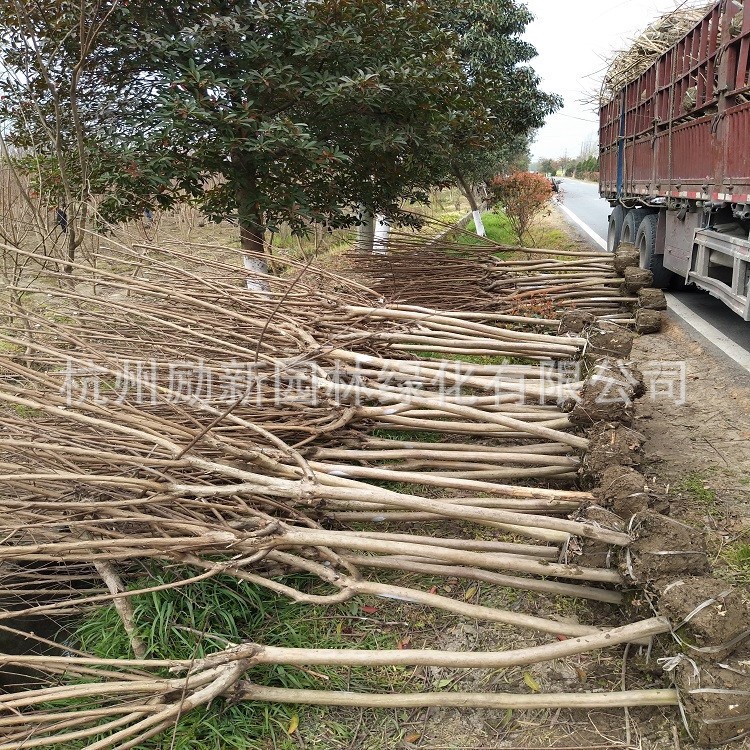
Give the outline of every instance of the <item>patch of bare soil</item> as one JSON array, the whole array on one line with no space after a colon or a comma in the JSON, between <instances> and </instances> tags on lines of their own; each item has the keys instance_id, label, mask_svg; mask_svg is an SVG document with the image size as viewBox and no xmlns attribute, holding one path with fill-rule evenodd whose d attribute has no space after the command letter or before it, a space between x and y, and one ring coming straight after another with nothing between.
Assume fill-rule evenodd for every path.
<instances>
[{"instance_id":1,"label":"patch of bare soil","mask_svg":"<svg viewBox=\"0 0 750 750\"><path fill-rule=\"evenodd\" d=\"M704 527L718 535L737 534L750 524L750 377L730 363L719 359L689 336L678 324L667 318L661 335L641 337L636 343L632 354L646 376L648 391L637 407L636 426L647 438L645 446L646 464L649 477L661 484L671 502L671 516Z\"/></svg>"}]
</instances>

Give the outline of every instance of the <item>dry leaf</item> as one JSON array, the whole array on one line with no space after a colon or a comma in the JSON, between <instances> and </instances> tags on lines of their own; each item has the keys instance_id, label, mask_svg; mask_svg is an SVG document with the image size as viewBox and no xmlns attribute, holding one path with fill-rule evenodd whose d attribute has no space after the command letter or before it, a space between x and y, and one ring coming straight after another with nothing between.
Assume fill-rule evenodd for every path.
<instances>
[{"instance_id":1,"label":"dry leaf","mask_svg":"<svg viewBox=\"0 0 750 750\"><path fill-rule=\"evenodd\" d=\"M411 732L407 734L404 738L404 742L411 744L415 743L420 739L421 735L420 733L415 731L416 732Z\"/></svg>"},{"instance_id":2,"label":"dry leaf","mask_svg":"<svg viewBox=\"0 0 750 750\"><path fill-rule=\"evenodd\" d=\"M378 608L373 606L364 606L361 608L363 613L370 614L375 614L378 612Z\"/></svg>"},{"instance_id":3,"label":"dry leaf","mask_svg":"<svg viewBox=\"0 0 750 750\"><path fill-rule=\"evenodd\" d=\"M478 587L476 586L472 586L468 589L467 589L464 595L464 601L468 601L474 598L477 593Z\"/></svg>"},{"instance_id":4,"label":"dry leaf","mask_svg":"<svg viewBox=\"0 0 750 750\"><path fill-rule=\"evenodd\" d=\"M299 717L296 713L291 716L290 722L286 731L289 736L295 733L299 725Z\"/></svg>"},{"instance_id":5,"label":"dry leaf","mask_svg":"<svg viewBox=\"0 0 750 750\"><path fill-rule=\"evenodd\" d=\"M523 681L534 693L542 691L540 685L530 672L523 672Z\"/></svg>"}]
</instances>

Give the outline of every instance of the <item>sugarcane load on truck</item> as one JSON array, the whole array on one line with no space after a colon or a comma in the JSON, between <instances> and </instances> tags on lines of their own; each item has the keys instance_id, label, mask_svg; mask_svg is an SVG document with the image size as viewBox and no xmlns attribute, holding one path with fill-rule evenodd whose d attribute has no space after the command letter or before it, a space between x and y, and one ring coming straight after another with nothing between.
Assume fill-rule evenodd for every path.
<instances>
[{"instance_id":1,"label":"sugarcane load on truck","mask_svg":"<svg viewBox=\"0 0 750 750\"><path fill-rule=\"evenodd\" d=\"M750 17L739 0L724 0L700 7L678 10L658 20L638 37L630 50L614 59L602 88L600 115L600 193L612 206L608 231L608 251L630 242L639 250L641 266L653 272L655 285L664 288L692 284L712 293L748 322L750 316Z\"/></svg>"}]
</instances>

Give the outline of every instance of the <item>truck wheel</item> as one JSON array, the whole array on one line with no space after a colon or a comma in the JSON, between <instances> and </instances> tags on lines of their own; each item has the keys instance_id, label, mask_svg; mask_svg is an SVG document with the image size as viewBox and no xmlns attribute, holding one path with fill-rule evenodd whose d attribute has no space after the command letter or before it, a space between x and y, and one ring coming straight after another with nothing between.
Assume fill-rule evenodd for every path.
<instances>
[{"instance_id":1,"label":"truck wheel","mask_svg":"<svg viewBox=\"0 0 750 750\"><path fill-rule=\"evenodd\" d=\"M658 218L658 212L645 215L637 230L635 244L640 254L640 267L651 271L654 279L653 286L658 289L666 289L671 285L674 274L663 266L663 255L656 253L656 245Z\"/></svg>"},{"instance_id":2,"label":"truck wheel","mask_svg":"<svg viewBox=\"0 0 750 750\"><path fill-rule=\"evenodd\" d=\"M625 210L622 205L618 205L613 208L609 218L607 241L607 252L614 252L620 244L623 224L625 216Z\"/></svg>"},{"instance_id":3,"label":"truck wheel","mask_svg":"<svg viewBox=\"0 0 750 750\"><path fill-rule=\"evenodd\" d=\"M627 211L624 219L621 236L621 242L635 244L637 231L644 218L649 215L648 209L638 208L636 209L631 209Z\"/></svg>"}]
</instances>

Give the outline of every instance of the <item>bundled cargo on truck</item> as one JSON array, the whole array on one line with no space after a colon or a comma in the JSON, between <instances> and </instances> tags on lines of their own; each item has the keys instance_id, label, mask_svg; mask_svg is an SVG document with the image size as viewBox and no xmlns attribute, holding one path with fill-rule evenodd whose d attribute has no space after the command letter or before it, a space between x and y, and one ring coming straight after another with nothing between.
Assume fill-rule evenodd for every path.
<instances>
[{"instance_id":1,"label":"bundled cargo on truck","mask_svg":"<svg viewBox=\"0 0 750 750\"><path fill-rule=\"evenodd\" d=\"M600 194L612 205L606 246L612 251L623 242L639 254L640 266L653 274L654 285L661 288L688 283L708 291L750 322L750 89L750 17L740 0L721 0L705 8L693 7L660 19L640 36L630 52L617 57L604 82L600 110Z\"/></svg>"},{"instance_id":2,"label":"bundled cargo on truck","mask_svg":"<svg viewBox=\"0 0 750 750\"><path fill-rule=\"evenodd\" d=\"M611 60L602 85L601 94L601 103L607 103L625 85L635 79L648 69L657 59L667 51L702 19L713 3L703 2L696 6L681 7L660 17L635 38L628 49L620 52Z\"/></svg>"}]
</instances>

